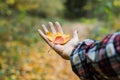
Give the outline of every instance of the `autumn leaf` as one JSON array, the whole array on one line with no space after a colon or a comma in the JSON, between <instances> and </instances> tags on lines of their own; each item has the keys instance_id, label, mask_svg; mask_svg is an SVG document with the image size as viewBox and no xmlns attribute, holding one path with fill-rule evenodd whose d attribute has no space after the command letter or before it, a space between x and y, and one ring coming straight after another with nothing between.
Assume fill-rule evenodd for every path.
<instances>
[{"instance_id":1,"label":"autumn leaf","mask_svg":"<svg viewBox=\"0 0 120 80\"><path fill-rule=\"evenodd\" d=\"M70 39L70 35L59 33L61 32L56 32L58 33L54 34L50 32L49 31L46 35L47 37L50 41L55 43L56 44L63 44L67 43Z\"/></svg>"},{"instance_id":2,"label":"autumn leaf","mask_svg":"<svg viewBox=\"0 0 120 80\"><path fill-rule=\"evenodd\" d=\"M55 44L62 44L64 41L63 37L61 36L57 36L54 41Z\"/></svg>"},{"instance_id":3,"label":"autumn leaf","mask_svg":"<svg viewBox=\"0 0 120 80\"><path fill-rule=\"evenodd\" d=\"M55 38L55 35L53 33L49 32L46 34L46 35L49 40L53 42Z\"/></svg>"}]
</instances>

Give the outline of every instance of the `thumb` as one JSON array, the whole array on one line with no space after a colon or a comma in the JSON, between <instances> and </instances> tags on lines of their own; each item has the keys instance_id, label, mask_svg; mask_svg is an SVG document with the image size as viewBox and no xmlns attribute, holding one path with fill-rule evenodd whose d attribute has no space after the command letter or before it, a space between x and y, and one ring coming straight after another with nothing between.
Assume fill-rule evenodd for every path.
<instances>
[{"instance_id":1,"label":"thumb","mask_svg":"<svg viewBox=\"0 0 120 80\"><path fill-rule=\"evenodd\" d=\"M73 38L78 38L78 31L76 29L73 33Z\"/></svg>"},{"instance_id":2,"label":"thumb","mask_svg":"<svg viewBox=\"0 0 120 80\"><path fill-rule=\"evenodd\" d=\"M73 36L70 42L71 45L73 46L77 45L79 40L78 35L78 33L76 29L73 33Z\"/></svg>"}]
</instances>

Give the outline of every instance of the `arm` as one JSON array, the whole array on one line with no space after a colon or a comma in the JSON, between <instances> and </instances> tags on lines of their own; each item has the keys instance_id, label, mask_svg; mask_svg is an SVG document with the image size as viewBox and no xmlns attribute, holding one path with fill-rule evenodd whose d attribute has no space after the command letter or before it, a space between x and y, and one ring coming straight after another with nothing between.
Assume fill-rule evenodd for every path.
<instances>
[{"instance_id":1,"label":"arm","mask_svg":"<svg viewBox=\"0 0 120 80\"><path fill-rule=\"evenodd\" d=\"M45 25L44 24L42 25L43 31L39 29L38 28L38 32L43 39L47 42L49 46L55 50L59 55L65 59L69 60L70 59L73 71L83 80L116 80L120 79L118 77L120 73L120 32L108 35L103 40L99 42L100 41L89 40L85 40L79 43L77 42L79 41L77 31L74 31L73 36L73 37L69 42L64 45L57 45L52 42L51 42L47 39L45 34L48 32L48 31ZM56 34L57 31L63 33L63 31L59 23L57 21L55 24L56 30L51 22L49 22L50 30L51 28L52 33Z\"/></svg>"},{"instance_id":2,"label":"arm","mask_svg":"<svg viewBox=\"0 0 120 80\"><path fill-rule=\"evenodd\" d=\"M116 32L118 33L111 34L107 36L101 41L100 42L98 41L89 40L85 40L79 43L78 44L74 49L71 55L71 58L70 58L72 66L73 71L83 80L97 80L95 79L100 80L118 80L120 77L119 78L120 72L120 32Z\"/></svg>"}]
</instances>

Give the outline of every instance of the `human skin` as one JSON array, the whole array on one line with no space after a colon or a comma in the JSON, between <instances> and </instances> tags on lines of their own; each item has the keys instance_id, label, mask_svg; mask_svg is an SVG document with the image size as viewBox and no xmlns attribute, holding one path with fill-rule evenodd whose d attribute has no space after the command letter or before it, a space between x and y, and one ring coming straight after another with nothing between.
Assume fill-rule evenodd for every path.
<instances>
[{"instance_id":1,"label":"human skin","mask_svg":"<svg viewBox=\"0 0 120 80\"><path fill-rule=\"evenodd\" d=\"M56 53L60 55L63 59L69 60L70 58L70 54L71 56L72 51L76 45L77 45L79 40L77 31L75 30L73 33L73 35L71 39L70 38L70 42L69 40L66 44L62 45L58 44L55 44L49 40L48 39L46 35L47 32L53 32L51 33L56 34L58 32L62 33L63 34L64 34L63 29L62 30L61 26L59 22L55 22L55 24L54 26L52 22L48 22L49 28L50 26L51 31L48 31L47 27L43 24L42 25L42 30L40 29L38 29L38 32L39 34L51 48L56 51Z\"/></svg>"}]
</instances>

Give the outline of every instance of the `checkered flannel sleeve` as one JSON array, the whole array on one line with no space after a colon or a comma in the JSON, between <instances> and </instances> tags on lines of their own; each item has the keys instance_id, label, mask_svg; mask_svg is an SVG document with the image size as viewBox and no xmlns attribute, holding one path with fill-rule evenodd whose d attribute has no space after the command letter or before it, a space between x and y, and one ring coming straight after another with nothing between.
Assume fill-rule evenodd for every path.
<instances>
[{"instance_id":1,"label":"checkered flannel sleeve","mask_svg":"<svg viewBox=\"0 0 120 80\"><path fill-rule=\"evenodd\" d=\"M79 43L78 44L74 49L70 57L70 59L73 71L74 71L81 80L120 80L120 32L115 32L117 33L107 35L102 41L96 41L88 39L85 40Z\"/></svg>"}]
</instances>

